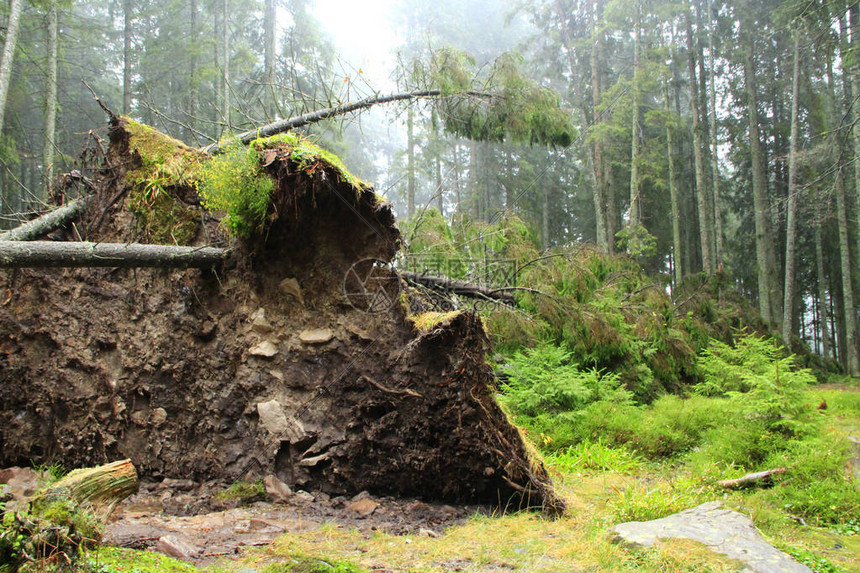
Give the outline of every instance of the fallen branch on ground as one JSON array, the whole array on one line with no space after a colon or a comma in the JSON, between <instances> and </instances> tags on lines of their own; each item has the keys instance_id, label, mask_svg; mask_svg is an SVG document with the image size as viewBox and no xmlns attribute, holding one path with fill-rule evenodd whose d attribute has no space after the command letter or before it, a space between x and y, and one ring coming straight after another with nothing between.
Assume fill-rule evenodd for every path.
<instances>
[{"instance_id":1,"label":"fallen branch on ground","mask_svg":"<svg viewBox=\"0 0 860 573\"><path fill-rule=\"evenodd\" d=\"M733 488L748 487L755 485L764 484L766 481L769 485L771 476L778 474L782 474L786 472L786 468L782 467L755 473L751 473L735 479L722 480L718 482L718 485L725 488Z\"/></svg>"}]
</instances>

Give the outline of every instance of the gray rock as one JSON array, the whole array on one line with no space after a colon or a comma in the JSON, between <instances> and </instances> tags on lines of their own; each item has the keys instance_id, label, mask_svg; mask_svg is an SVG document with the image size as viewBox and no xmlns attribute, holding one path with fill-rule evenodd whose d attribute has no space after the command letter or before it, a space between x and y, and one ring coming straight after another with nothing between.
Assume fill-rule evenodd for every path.
<instances>
[{"instance_id":1,"label":"gray rock","mask_svg":"<svg viewBox=\"0 0 860 573\"><path fill-rule=\"evenodd\" d=\"M260 418L261 422L268 432L275 435L280 436L286 432L289 428L289 423L281 405L277 400L271 400L267 402L262 402L257 404L257 411Z\"/></svg>"},{"instance_id":2,"label":"gray rock","mask_svg":"<svg viewBox=\"0 0 860 573\"><path fill-rule=\"evenodd\" d=\"M716 500L668 517L646 522L629 522L616 525L610 532L613 536L613 541L633 546L652 546L658 539L675 538L690 539L704 544L713 551L743 562L747 565L746 571L758 573L811 573L811 569L794 561L791 557L768 544L756 529L751 520L742 514L721 508L721 503Z\"/></svg>"},{"instance_id":3,"label":"gray rock","mask_svg":"<svg viewBox=\"0 0 860 573\"><path fill-rule=\"evenodd\" d=\"M270 499L274 503L286 503L292 495L291 489L283 482L274 475L269 475L264 478L264 483L265 489Z\"/></svg>"},{"instance_id":4,"label":"gray rock","mask_svg":"<svg viewBox=\"0 0 860 573\"><path fill-rule=\"evenodd\" d=\"M188 559L193 556L197 555L200 551L195 547L172 535L167 535L159 538L155 547L155 551L177 559Z\"/></svg>"},{"instance_id":5,"label":"gray rock","mask_svg":"<svg viewBox=\"0 0 860 573\"><path fill-rule=\"evenodd\" d=\"M250 349L249 354L260 357L271 358L278 354L278 349L275 344L268 340L264 340Z\"/></svg>"},{"instance_id":6,"label":"gray rock","mask_svg":"<svg viewBox=\"0 0 860 573\"><path fill-rule=\"evenodd\" d=\"M319 329L315 329L302 331L299 335L299 339L306 344L323 344L332 340L333 334L331 330L327 328L321 328Z\"/></svg>"}]
</instances>

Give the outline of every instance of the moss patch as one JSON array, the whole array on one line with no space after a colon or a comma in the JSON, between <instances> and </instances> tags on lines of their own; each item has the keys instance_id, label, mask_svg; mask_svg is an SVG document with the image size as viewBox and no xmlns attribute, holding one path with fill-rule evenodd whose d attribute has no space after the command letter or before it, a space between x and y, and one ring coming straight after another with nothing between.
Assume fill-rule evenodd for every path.
<instances>
[{"instance_id":1,"label":"moss patch","mask_svg":"<svg viewBox=\"0 0 860 573\"><path fill-rule=\"evenodd\" d=\"M151 551L142 551L113 547L101 547L86 554L85 563L89 570L100 573L182 573L198 571L195 567L188 564Z\"/></svg>"},{"instance_id":2,"label":"moss patch","mask_svg":"<svg viewBox=\"0 0 860 573\"><path fill-rule=\"evenodd\" d=\"M197 210L178 199L180 189L191 190L193 180L203 160L202 154L178 141L144 124L128 119L125 128L129 135L129 150L140 158L140 165L126 174L126 180L129 185L129 206L146 238L156 243L187 244L192 240L198 229L199 219Z\"/></svg>"},{"instance_id":3,"label":"moss patch","mask_svg":"<svg viewBox=\"0 0 860 573\"><path fill-rule=\"evenodd\" d=\"M226 489L221 491L216 494L216 500L223 502L232 501L234 500L243 505L266 499L266 494L263 482L258 480L253 482L238 481L234 483Z\"/></svg>"},{"instance_id":4,"label":"moss patch","mask_svg":"<svg viewBox=\"0 0 860 573\"><path fill-rule=\"evenodd\" d=\"M259 138L251 142L251 147L265 154L265 150L274 150L285 151L290 160L304 173L313 174L328 168L334 170L341 182L347 183L359 193L370 190L371 186L350 173L340 158L296 133L288 132L264 138Z\"/></svg>"},{"instance_id":5,"label":"moss patch","mask_svg":"<svg viewBox=\"0 0 860 573\"><path fill-rule=\"evenodd\" d=\"M463 312L461 311L453 311L451 312L427 312L419 314L414 314L407 317L412 323L415 329L421 333L428 333L438 326L448 322Z\"/></svg>"}]
</instances>

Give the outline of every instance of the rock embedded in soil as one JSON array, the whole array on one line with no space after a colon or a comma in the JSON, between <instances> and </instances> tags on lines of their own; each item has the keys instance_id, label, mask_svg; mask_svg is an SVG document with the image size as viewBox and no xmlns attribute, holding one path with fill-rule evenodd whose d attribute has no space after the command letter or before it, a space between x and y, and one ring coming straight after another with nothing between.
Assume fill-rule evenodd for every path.
<instances>
[{"instance_id":1,"label":"rock embedded in soil","mask_svg":"<svg viewBox=\"0 0 860 573\"><path fill-rule=\"evenodd\" d=\"M811 569L795 561L788 555L776 549L765 541L749 518L739 513L721 508L721 502L713 501L664 518L645 522L628 522L617 525L610 531L613 541L632 546L651 546L660 539L677 538L688 539L702 543L713 551L743 562L747 567L746 571L758 573L812 573Z\"/></svg>"},{"instance_id":2,"label":"rock embedded in soil","mask_svg":"<svg viewBox=\"0 0 860 573\"><path fill-rule=\"evenodd\" d=\"M274 475L268 475L263 480L266 492L270 500L274 503L286 503L292 495L291 489L284 483Z\"/></svg>"},{"instance_id":3,"label":"rock embedded in soil","mask_svg":"<svg viewBox=\"0 0 860 573\"><path fill-rule=\"evenodd\" d=\"M156 551L165 555L178 559L187 560L198 555L201 550L187 543L173 535L166 535L159 538L155 546Z\"/></svg>"},{"instance_id":4,"label":"rock embedded in soil","mask_svg":"<svg viewBox=\"0 0 860 573\"><path fill-rule=\"evenodd\" d=\"M305 344L314 345L324 344L332 340L333 334L331 330L327 328L321 328L317 329L314 329L302 331L299 335L299 339Z\"/></svg>"},{"instance_id":5,"label":"rock embedded in soil","mask_svg":"<svg viewBox=\"0 0 860 573\"><path fill-rule=\"evenodd\" d=\"M250 349L249 354L256 356L267 358L272 358L278 354L278 349L275 344L268 340L264 340Z\"/></svg>"}]
</instances>

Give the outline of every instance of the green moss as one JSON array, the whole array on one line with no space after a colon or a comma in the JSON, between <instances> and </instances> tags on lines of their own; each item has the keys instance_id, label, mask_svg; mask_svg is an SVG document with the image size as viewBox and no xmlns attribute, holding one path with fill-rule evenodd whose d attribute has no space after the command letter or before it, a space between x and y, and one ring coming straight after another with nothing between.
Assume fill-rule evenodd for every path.
<instances>
[{"instance_id":1,"label":"green moss","mask_svg":"<svg viewBox=\"0 0 860 573\"><path fill-rule=\"evenodd\" d=\"M262 481L258 480L253 482L239 481L235 482L226 489L221 491L216 494L216 500L223 502L235 500L242 504L248 504L265 499L266 497L265 487Z\"/></svg>"},{"instance_id":2,"label":"green moss","mask_svg":"<svg viewBox=\"0 0 860 573\"><path fill-rule=\"evenodd\" d=\"M140 166L126 174L126 180L129 186L129 206L141 229L151 241L159 243L186 244L192 240L198 229L198 214L194 209L176 198L176 190L180 188L190 188L202 161L202 155L178 141L144 124L129 119L125 127L129 135L129 149L140 158Z\"/></svg>"},{"instance_id":3,"label":"green moss","mask_svg":"<svg viewBox=\"0 0 860 573\"><path fill-rule=\"evenodd\" d=\"M197 571L195 567L188 564L151 551L142 551L113 547L102 547L87 553L84 562L89 571L96 573L182 573Z\"/></svg>"},{"instance_id":4,"label":"green moss","mask_svg":"<svg viewBox=\"0 0 860 573\"><path fill-rule=\"evenodd\" d=\"M412 323L415 329L422 333L428 333L441 324L449 322L463 311L453 311L451 312L428 312L419 314L411 315L407 317Z\"/></svg>"},{"instance_id":5,"label":"green moss","mask_svg":"<svg viewBox=\"0 0 860 573\"><path fill-rule=\"evenodd\" d=\"M287 563L280 563L271 565L263 569L263 573L361 573L365 570L351 563L344 561L338 561L307 556L300 554L294 554L287 557Z\"/></svg>"},{"instance_id":6,"label":"green moss","mask_svg":"<svg viewBox=\"0 0 860 573\"><path fill-rule=\"evenodd\" d=\"M289 132L263 138L259 138L251 142L251 147L259 151L270 149L285 149L293 163L302 171L308 174L313 174L323 169L330 168L334 170L341 181L348 184L354 188L358 194L370 189L370 185L364 182L349 172L341 159L334 154L320 147L298 134Z\"/></svg>"}]
</instances>

